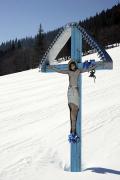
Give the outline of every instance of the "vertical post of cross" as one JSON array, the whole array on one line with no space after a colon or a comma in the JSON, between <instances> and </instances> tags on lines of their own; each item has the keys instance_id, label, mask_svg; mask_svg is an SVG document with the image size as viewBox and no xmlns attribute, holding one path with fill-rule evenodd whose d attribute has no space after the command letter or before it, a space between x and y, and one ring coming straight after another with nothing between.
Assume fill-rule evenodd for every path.
<instances>
[{"instance_id":1,"label":"vertical post of cross","mask_svg":"<svg viewBox=\"0 0 120 180\"><path fill-rule=\"evenodd\" d=\"M81 117L82 109L81 111L82 105L81 100L82 94L81 96L82 84L82 78L80 74L78 82L79 92L79 98L80 96L79 103L79 110L78 114L77 119L76 131L79 137L80 137L80 141L77 143L71 143L71 172L80 172L81 170ZM81 62L82 62L81 56L82 52L82 35L80 31L75 27L73 26L71 30L71 57L76 63Z\"/></svg>"}]
</instances>

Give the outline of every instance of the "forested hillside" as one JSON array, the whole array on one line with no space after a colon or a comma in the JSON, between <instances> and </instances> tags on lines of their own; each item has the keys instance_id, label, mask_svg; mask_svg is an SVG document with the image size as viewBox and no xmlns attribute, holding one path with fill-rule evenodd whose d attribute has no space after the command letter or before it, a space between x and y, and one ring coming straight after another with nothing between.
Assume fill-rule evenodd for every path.
<instances>
[{"instance_id":1,"label":"forested hillside","mask_svg":"<svg viewBox=\"0 0 120 180\"><path fill-rule=\"evenodd\" d=\"M61 27L52 31L47 32L45 33L43 29L41 23L37 34L34 38L30 37L27 37L23 39L17 39L9 41L0 45L0 75L4 75L6 74L18 72L38 67L38 66L43 55L54 38L60 29ZM104 47L110 44L116 43L120 43L120 32L119 34L120 26L120 4L119 4L117 5L116 5L112 8L102 12L98 14L98 13L93 17L88 18L83 21L79 21L80 25L84 27L87 31L89 31L92 36ZM70 40L65 48L61 53L60 55L63 56L70 56ZM84 41L83 44L83 52L87 52L90 48Z\"/></svg>"}]
</instances>

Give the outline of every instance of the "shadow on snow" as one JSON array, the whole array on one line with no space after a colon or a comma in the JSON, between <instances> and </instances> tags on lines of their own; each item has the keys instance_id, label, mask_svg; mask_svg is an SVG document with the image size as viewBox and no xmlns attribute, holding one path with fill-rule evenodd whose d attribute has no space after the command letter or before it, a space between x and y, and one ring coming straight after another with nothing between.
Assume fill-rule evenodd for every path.
<instances>
[{"instance_id":1,"label":"shadow on snow","mask_svg":"<svg viewBox=\"0 0 120 180\"><path fill-rule=\"evenodd\" d=\"M111 169L104 168L98 167L91 167L93 168L88 168L83 171L88 171L89 170L96 173L105 174L107 173L120 175L120 171Z\"/></svg>"}]
</instances>

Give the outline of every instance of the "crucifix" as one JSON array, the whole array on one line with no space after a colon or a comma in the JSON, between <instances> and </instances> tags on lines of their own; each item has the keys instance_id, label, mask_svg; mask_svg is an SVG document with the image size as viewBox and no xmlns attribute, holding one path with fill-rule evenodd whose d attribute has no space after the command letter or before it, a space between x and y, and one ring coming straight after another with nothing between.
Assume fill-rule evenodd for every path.
<instances>
[{"instance_id":1,"label":"crucifix","mask_svg":"<svg viewBox=\"0 0 120 180\"><path fill-rule=\"evenodd\" d=\"M81 113L82 115L82 100L81 102L82 96L82 73L90 71L90 77L96 78L95 74L95 70L109 69L107 70L113 69L113 62L111 58L104 48L99 45L98 44L89 34L86 30L76 23L72 23L66 25L57 36L53 42L44 56L40 64L40 71L45 72L58 72L69 75L68 99L68 100L70 111L71 128L69 138L70 143L71 147L70 158L70 166L71 172L78 172L82 171L82 154L81 150L82 144L82 131L81 126L82 118ZM82 38L84 38L92 48L94 48L98 54L100 58L100 61L91 60L82 62ZM68 64L60 64L54 59L58 56L57 55L67 42L68 41L71 36L71 59Z\"/></svg>"}]
</instances>

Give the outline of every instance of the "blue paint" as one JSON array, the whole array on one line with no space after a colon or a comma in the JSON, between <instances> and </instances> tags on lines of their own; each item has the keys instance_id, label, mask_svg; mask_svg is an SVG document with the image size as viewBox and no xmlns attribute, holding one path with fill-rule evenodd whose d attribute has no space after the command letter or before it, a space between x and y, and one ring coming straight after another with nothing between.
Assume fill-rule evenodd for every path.
<instances>
[{"instance_id":1,"label":"blue paint","mask_svg":"<svg viewBox=\"0 0 120 180\"><path fill-rule=\"evenodd\" d=\"M71 146L71 172L80 172L82 168L81 167L81 144L82 146L81 139L82 141L81 134L81 121L82 105L81 107L82 103L81 101L82 97L82 93L81 95L82 87L82 78L80 74L78 82L79 92L80 99L79 106L80 104L77 120L77 125L76 129L77 133L80 138L80 139L79 143L74 143L76 144L72 143ZM71 37L71 57L76 63L81 62L82 62L81 56L82 52L82 35L80 31L75 27L72 28Z\"/></svg>"},{"instance_id":2,"label":"blue paint","mask_svg":"<svg viewBox=\"0 0 120 180\"><path fill-rule=\"evenodd\" d=\"M95 60L89 60L91 61L86 60L83 64L83 69L88 69L90 66L95 65L96 65L96 64Z\"/></svg>"},{"instance_id":3,"label":"blue paint","mask_svg":"<svg viewBox=\"0 0 120 180\"><path fill-rule=\"evenodd\" d=\"M82 36L80 31L76 27L72 27L71 32L72 30L71 35L71 58L72 58L77 62L81 62L81 61L82 47L81 49L82 45Z\"/></svg>"}]
</instances>

